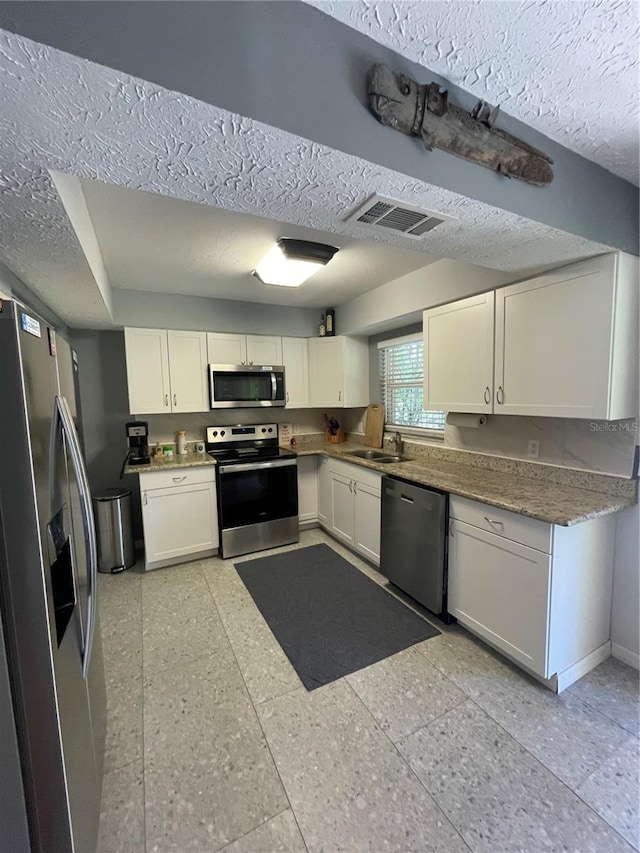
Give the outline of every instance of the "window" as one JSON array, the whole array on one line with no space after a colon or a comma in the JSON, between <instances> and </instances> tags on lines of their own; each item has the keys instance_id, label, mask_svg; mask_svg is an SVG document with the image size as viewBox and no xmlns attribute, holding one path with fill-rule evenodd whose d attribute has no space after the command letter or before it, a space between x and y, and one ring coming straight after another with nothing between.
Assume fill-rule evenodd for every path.
<instances>
[{"instance_id":1,"label":"window","mask_svg":"<svg viewBox=\"0 0 640 853\"><path fill-rule=\"evenodd\" d=\"M424 353L422 335L412 335L404 338L379 343L381 396L385 406L385 421L388 426L438 431L442 434L445 424L445 413L438 411L423 411L423 363Z\"/></svg>"}]
</instances>

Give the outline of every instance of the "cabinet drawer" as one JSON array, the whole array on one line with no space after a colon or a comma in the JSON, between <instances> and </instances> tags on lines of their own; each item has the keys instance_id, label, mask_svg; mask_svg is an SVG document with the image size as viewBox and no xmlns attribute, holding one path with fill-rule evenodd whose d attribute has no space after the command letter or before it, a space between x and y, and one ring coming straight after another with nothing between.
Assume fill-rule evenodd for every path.
<instances>
[{"instance_id":1,"label":"cabinet drawer","mask_svg":"<svg viewBox=\"0 0 640 853\"><path fill-rule=\"evenodd\" d=\"M451 494L449 514L451 518L468 523L483 530L488 531L547 554L551 554L552 546L552 525L529 517L523 516L482 503L457 496Z\"/></svg>"},{"instance_id":2,"label":"cabinet drawer","mask_svg":"<svg viewBox=\"0 0 640 853\"><path fill-rule=\"evenodd\" d=\"M140 491L165 488L202 483L210 483L215 482L215 465L209 465L201 467L184 469L178 468L171 469L164 471L145 472L140 474Z\"/></svg>"},{"instance_id":3,"label":"cabinet drawer","mask_svg":"<svg viewBox=\"0 0 640 853\"><path fill-rule=\"evenodd\" d=\"M381 474L366 468L362 466L356 465L331 458L329 463L331 472L351 480L354 480L381 493Z\"/></svg>"}]
</instances>

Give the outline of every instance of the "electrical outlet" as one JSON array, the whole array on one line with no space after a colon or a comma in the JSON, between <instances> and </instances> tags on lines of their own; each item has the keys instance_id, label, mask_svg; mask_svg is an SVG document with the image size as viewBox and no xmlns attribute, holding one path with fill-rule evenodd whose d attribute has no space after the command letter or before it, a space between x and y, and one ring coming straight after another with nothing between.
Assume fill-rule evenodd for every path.
<instances>
[{"instance_id":1,"label":"electrical outlet","mask_svg":"<svg viewBox=\"0 0 640 853\"><path fill-rule=\"evenodd\" d=\"M537 440L529 440L528 445L528 457L533 458L539 458L540 452L540 442Z\"/></svg>"}]
</instances>

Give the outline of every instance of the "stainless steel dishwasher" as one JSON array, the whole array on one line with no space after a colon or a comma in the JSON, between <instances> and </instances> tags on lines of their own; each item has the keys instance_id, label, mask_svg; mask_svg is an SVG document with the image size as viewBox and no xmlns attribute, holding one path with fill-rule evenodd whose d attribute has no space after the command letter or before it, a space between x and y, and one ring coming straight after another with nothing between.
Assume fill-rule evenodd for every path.
<instances>
[{"instance_id":1,"label":"stainless steel dishwasher","mask_svg":"<svg viewBox=\"0 0 640 853\"><path fill-rule=\"evenodd\" d=\"M451 621L446 612L447 528L448 494L413 484L392 476L382 476L382 486L380 571L395 585L446 621Z\"/></svg>"}]
</instances>

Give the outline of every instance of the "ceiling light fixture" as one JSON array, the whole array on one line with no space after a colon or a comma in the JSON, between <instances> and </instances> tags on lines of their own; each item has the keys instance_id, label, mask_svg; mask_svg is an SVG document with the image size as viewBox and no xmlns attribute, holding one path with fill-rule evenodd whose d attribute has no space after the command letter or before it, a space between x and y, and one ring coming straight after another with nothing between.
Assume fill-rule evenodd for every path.
<instances>
[{"instance_id":1,"label":"ceiling light fixture","mask_svg":"<svg viewBox=\"0 0 640 853\"><path fill-rule=\"evenodd\" d=\"M339 248L323 244L301 240L285 238L281 238L269 251L257 266L253 274L262 284L290 287L297 287L329 262L337 252Z\"/></svg>"}]
</instances>

